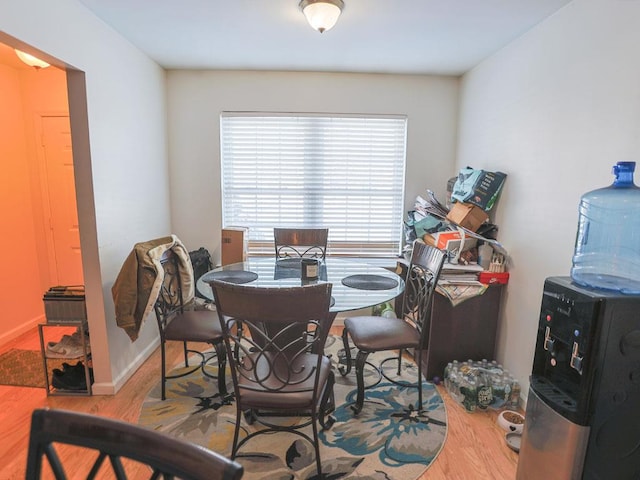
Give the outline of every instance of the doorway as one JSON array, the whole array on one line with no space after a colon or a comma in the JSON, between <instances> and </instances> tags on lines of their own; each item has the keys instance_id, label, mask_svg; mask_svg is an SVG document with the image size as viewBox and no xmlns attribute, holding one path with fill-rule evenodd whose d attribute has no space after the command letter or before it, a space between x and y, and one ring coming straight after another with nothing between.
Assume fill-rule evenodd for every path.
<instances>
[{"instance_id":1,"label":"doorway","mask_svg":"<svg viewBox=\"0 0 640 480\"><path fill-rule=\"evenodd\" d=\"M0 41L0 104L4 105L0 113L0 158L3 170L2 187L0 191L5 226L0 241L0 257L8 275L0 276L0 295L4 313L0 319L0 346L29 331L44 320L43 293L50 287L58 284L83 285L82 268L75 189L73 180L74 166L71 144L67 73L63 68L53 67L37 70L20 62L12 48ZM67 225L66 230L57 226Z\"/></svg>"},{"instance_id":2,"label":"doorway","mask_svg":"<svg viewBox=\"0 0 640 480\"><path fill-rule=\"evenodd\" d=\"M0 237L0 259L7 274L0 276L0 303L3 307L3 313L0 317L0 346L7 346L35 332L37 338L37 325L45 320L43 294L53 285L50 275L48 247L45 234L43 204L41 197L43 180L40 176L36 135L39 116L67 116L71 126L73 167L75 179L75 207L80 234L83 280L85 286L88 326L91 332L91 353L94 364L95 394L115 394L109 351L94 195L89 126L86 77L85 72L0 30L0 106L0 163L3 167L3 173L0 177L0 200L3 207L4 225L8 226ZM38 69L24 65L18 60L13 47L17 47L49 63L51 67ZM7 65L5 59L13 64Z\"/></svg>"}]
</instances>

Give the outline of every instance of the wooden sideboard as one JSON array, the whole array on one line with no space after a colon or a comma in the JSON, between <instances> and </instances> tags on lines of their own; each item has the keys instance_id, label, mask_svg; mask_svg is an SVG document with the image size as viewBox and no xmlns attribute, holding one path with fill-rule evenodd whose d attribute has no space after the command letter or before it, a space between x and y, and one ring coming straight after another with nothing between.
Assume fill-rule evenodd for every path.
<instances>
[{"instance_id":1,"label":"wooden sideboard","mask_svg":"<svg viewBox=\"0 0 640 480\"><path fill-rule=\"evenodd\" d=\"M423 371L427 380L431 380L435 377L443 378L444 370L448 362L455 360L464 361L469 359L478 360L486 359L490 361L495 359L495 348L503 291L506 285L494 285L488 287L482 295L468 299L454 307L448 298L438 293L435 294L432 305L432 316L430 333L426 347L423 351ZM406 272L406 265L398 263L398 273L403 276ZM402 295L396 299L397 312L401 307Z\"/></svg>"}]
</instances>

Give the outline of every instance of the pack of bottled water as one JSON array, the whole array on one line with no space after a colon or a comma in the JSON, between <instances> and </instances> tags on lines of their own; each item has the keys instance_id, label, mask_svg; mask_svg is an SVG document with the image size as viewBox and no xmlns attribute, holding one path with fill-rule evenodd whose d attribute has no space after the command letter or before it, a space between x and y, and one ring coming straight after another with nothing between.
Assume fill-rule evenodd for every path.
<instances>
[{"instance_id":1,"label":"pack of bottled water","mask_svg":"<svg viewBox=\"0 0 640 480\"><path fill-rule=\"evenodd\" d=\"M456 360L449 362L445 369L444 376L444 384L447 391L454 400L461 405L469 412L473 412L477 409L487 409L518 408L520 397L520 386L517 380L501 365L494 361L483 360L475 361L470 359L462 362Z\"/></svg>"}]
</instances>

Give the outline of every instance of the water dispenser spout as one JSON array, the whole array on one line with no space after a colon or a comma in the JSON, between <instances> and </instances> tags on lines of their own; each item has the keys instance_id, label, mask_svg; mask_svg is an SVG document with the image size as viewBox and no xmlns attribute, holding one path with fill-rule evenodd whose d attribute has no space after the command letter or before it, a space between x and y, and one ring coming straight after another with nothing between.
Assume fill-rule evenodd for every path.
<instances>
[{"instance_id":1,"label":"water dispenser spout","mask_svg":"<svg viewBox=\"0 0 640 480\"><path fill-rule=\"evenodd\" d=\"M544 349L548 351L552 354L554 353L554 347L555 341L551 336L550 329L551 328L547 326L545 330L544 347Z\"/></svg>"},{"instance_id":2,"label":"water dispenser spout","mask_svg":"<svg viewBox=\"0 0 640 480\"><path fill-rule=\"evenodd\" d=\"M574 342L570 362L570 366L574 369L580 374L582 374L583 357L578 355L579 353L579 347L578 342Z\"/></svg>"}]
</instances>

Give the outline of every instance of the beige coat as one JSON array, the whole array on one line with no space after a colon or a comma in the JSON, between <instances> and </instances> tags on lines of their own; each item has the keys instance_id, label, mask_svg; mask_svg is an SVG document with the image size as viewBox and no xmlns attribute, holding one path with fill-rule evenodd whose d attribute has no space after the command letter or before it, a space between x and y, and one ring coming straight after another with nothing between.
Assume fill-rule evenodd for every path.
<instances>
[{"instance_id":1,"label":"beige coat","mask_svg":"<svg viewBox=\"0 0 640 480\"><path fill-rule=\"evenodd\" d=\"M193 271L188 251L176 235L169 236L135 244L133 249L124 262L112 288L112 294L115 306L116 323L128 334L132 341L136 340L143 322L150 313L158 297L164 278L164 273L159 260L165 252L170 249L178 256L183 292L183 300L185 304L193 300L195 289Z\"/></svg>"}]
</instances>

